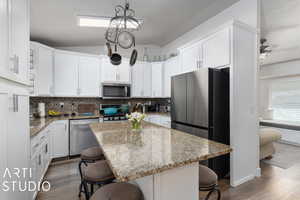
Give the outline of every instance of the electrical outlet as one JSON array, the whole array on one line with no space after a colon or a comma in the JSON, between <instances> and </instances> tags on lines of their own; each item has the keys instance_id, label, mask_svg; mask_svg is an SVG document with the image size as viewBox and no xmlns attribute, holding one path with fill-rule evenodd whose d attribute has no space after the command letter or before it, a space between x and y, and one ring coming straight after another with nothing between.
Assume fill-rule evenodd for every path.
<instances>
[{"instance_id":1,"label":"electrical outlet","mask_svg":"<svg viewBox=\"0 0 300 200\"><path fill-rule=\"evenodd\" d=\"M59 105L62 109L64 107L64 103L62 102L60 102Z\"/></svg>"}]
</instances>

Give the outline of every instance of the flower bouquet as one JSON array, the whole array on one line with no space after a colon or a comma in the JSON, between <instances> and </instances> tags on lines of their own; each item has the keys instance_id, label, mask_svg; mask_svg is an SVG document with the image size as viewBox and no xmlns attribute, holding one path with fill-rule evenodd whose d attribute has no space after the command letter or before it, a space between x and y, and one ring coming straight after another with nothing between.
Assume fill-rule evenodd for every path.
<instances>
[{"instance_id":1,"label":"flower bouquet","mask_svg":"<svg viewBox=\"0 0 300 200\"><path fill-rule=\"evenodd\" d=\"M131 123L132 127L132 130L137 130L135 131L141 130L141 124L142 120L146 117L146 115L138 112L134 112L129 115L127 114L126 116Z\"/></svg>"}]
</instances>

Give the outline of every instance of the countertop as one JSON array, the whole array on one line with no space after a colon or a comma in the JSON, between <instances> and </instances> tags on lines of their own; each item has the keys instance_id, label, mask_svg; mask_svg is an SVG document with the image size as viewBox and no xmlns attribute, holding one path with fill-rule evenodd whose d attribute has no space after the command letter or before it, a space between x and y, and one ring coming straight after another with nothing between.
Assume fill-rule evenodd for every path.
<instances>
[{"instance_id":1,"label":"countertop","mask_svg":"<svg viewBox=\"0 0 300 200\"><path fill-rule=\"evenodd\" d=\"M102 116L100 115L95 115L91 116L69 116L53 117L39 118L35 118L31 120L30 121L30 137L34 137L36 135L41 131L44 129L51 123L58 120L65 120L82 119L88 119L99 118Z\"/></svg>"},{"instance_id":2,"label":"countertop","mask_svg":"<svg viewBox=\"0 0 300 200\"><path fill-rule=\"evenodd\" d=\"M191 164L192 163L230 153L232 150L229 146L182 132L174 129L167 128L147 122L143 122L142 127L144 128L139 132L133 132L130 127L130 122L126 121L121 122L101 123L94 123L90 125L91 128L103 150L105 156L117 180L121 182L128 181L155 174L167 170Z\"/></svg>"}]
</instances>

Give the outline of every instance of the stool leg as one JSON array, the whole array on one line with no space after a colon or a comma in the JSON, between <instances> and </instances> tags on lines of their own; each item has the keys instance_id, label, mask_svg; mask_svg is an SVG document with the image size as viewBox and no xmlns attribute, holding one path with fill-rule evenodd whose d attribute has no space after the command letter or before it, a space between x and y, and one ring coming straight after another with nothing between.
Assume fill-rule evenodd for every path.
<instances>
[{"instance_id":1,"label":"stool leg","mask_svg":"<svg viewBox=\"0 0 300 200\"><path fill-rule=\"evenodd\" d=\"M91 196L94 192L94 184L91 184L90 188L91 186Z\"/></svg>"},{"instance_id":2,"label":"stool leg","mask_svg":"<svg viewBox=\"0 0 300 200\"><path fill-rule=\"evenodd\" d=\"M218 196L217 200L221 200L221 193L219 189L214 189L217 191L218 195Z\"/></svg>"},{"instance_id":3,"label":"stool leg","mask_svg":"<svg viewBox=\"0 0 300 200\"><path fill-rule=\"evenodd\" d=\"M80 175L81 181L81 182L79 186L79 192L78 196L81 197L81 194L83 190L83 185L82 181L83 183L82 170L82 165L83 163L86 167L87 165L87 163L85 161L81 160L78 165Z\"/></svg>"},{"instance_id":4,"label":"stool leg","mask_svg":"<svg viewBox=\"0 0 300 200\"><path fill-rule=\"evenodd\" d=\"M84 191L86 198L86 200L89 200L90 197L87 183L86 181L82 181L82 186L83 184Z\"/></svg>"},{"instance_id":5,"label":"stool leg","mask_svg":"<svg viewBox=\"0 0 300 200\"><path fill-rule=\"evenodd\" d=\"M211 190L211 192L210 190L205 199L205 200L209 200L209 199L211 195L214 191L215 190Z\"/></svg>"}]
</instances>

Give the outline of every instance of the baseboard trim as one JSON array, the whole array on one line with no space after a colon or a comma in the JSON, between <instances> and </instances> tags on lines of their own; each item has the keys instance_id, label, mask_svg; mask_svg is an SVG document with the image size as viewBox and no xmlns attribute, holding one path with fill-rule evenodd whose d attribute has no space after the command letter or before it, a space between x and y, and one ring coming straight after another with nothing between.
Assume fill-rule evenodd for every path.
<instances>
[{"instance_id":1,"label":"baseboard trim","mask_svg":"<svg viewBox=\"0 0 300 200\"><path fill-rule=\"evenodd\" d=\"M261 168L259 166L256 170L256 177L261 177Z\"/></svg>"},{"instance_id":2,"label":"baseboard trim","mask_svg":"<svg viewBox=\"0 0 300 200\"><path fill-rule=\"evenodd\" d=\"M245 177L241 179L234 181L233 182L231 185L232 187L236 187L240 185L253 179L257 176L253 174L250 175Z\"/></svg>"}]
</instances>

